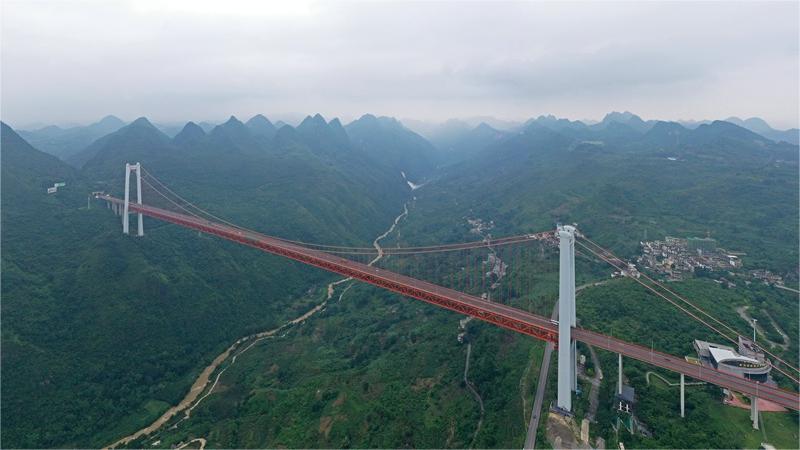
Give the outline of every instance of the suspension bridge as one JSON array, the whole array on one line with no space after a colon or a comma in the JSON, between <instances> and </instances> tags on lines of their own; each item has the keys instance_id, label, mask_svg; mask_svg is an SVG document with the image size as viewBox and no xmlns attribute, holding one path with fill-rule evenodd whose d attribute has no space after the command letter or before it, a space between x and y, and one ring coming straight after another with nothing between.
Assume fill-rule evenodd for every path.
<instances>
[{"instance_id":1,"label":"suspension bridge","mask_svg":"<svg viewBox=\"0 0 800 450\"><path fill-rule=\"evenodd\" d=\"M621 271L626 270L626 262L584 236L572 226L558 226L557 230L493 239L488 237L471 242L418 247L376 248L313 244L270 236L237 225L205 211L178 195L138 164L125 164L125 191L122 199L100 192L93 193L94 198L106 202L109 208L122 217L123 232L129 234L129 214L137 215L137 236L144 236L143 215L224 239L370 284L415 299L554 344L558 352L558 392L556 409L568 415L572 410L572 393L577 390L576 341L582 342L620 355L620 369L623 356L681 374L681 383L686 376L748 395L753 399L753 427L757 427L757 399L763 399L793 410L800 410L800 397L798 393L691 362L682 357L678 357L577 326L575 306L575 244L583 251ZM525 243L552 243L559 251L558 279L559 321L553 320L491 299L491 292L500 285L499 280L506 275L506 264L496 253L498 249ZM459 290L383 268L367 265L365 260L379 251L386 255L452 254L473 249L487 249L494 252L493 269L487 273L484 262L477 264L469 257L463 261ZM721 336L734 342L738 334L733 328L712 316L692 302L645 274L631 279ZM776 355L762 348L774 360L773 367L797 384L800 371ZM142 184L165 199L171 209L143 203ZM136 175L136 201L130 199L130 174ZM527 287L517 277L516 293ZM681 416L683 412L683 389L681 389ZM517 254L516 258L524 258L526 254Z\"/></svg>"}]
</instances>

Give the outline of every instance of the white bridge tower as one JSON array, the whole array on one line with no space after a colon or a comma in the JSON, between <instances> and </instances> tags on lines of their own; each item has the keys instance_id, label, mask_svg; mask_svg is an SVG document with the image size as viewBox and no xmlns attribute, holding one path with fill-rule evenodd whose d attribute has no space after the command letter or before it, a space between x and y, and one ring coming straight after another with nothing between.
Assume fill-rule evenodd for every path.
<instances>
[{"instance_id":1,"label":"white bridge tower","mask_svg":"<svg viewBox=\"0 0 800 450\"><path fill-rule=\"evenodd\" d=\"M141 171L141 164L137 162L136 164L132 164L126 163L125 176L125 186L123 210L122 216L123 232L125 234L129 234L129 218L130 176L131 172L136 172L136 180L137 196L136 203L140 205L142 204ZM138 229L137 236L143 236L143 215L138 212Z\"/></svg>"},{"instance_id":2,"label":"white bridge tower","mask_svg":"<svg viewBox=\"0 0 800 450\"><path fill-rule=\"evenodd\" d=\"M558 374L557 407L566 412L572 412L572 391L577 391L576 352L576 343L571 334L572 328L576 326L575 287L575 227L567 225L558 225L557 232L560 241L559 248L560 259L559 274L559 316L558 329L559 333L558 348Z\"/></svg>"}]
</instances>

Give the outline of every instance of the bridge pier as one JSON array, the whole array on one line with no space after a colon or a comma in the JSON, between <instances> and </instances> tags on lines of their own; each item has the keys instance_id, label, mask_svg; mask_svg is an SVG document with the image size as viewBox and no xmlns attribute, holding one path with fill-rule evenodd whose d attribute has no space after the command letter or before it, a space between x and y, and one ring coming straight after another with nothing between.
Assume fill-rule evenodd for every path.
<instances>
[{"instance_id":1,"label":"bridge pier","mask_svg":"<svg viewBox=\"0 0 800 450\"><path fill-rule=\"evenodd\" d=\"M618 395L622 395L623 381L623 369L622 354L618 354L618 389L617 391Z\"/></svg>"},{"instance_id":2,"label":"bridge pier","mask_svg":"<svg viewBox=\"0 0 800 450\"><path fill-rule=\"evenodd\" d=\"M759 430L759 423L758 398L752 395L751 400L751 414L752 426L754 430Z\"/></svg>"},{"instance_id":3,"label":"bridge pier","mask_svg":"<svg viewBox=\"0 0 800 450\"><path fill-rule=\"evenodd\" d=\"M685 376L681 372L680 377L680 413L682 418L686 417L685 416Z\"/></svg>"},{"instance_id":4,"label":"bridge pier","mask_svg":"<svg viewBox=\"0 0 800 450\"><path fill-rule=\"evenodd\" d=\"M558 227L557 232L560 241L559 248L560 257L559 280L559 323L558 354L558 379L557 408L567 412L572 412L572 391L577 390L577 379L576 342L572 337L572 329L576 324L575 295L575 278L574 255L575 227L566 225Z\"/></svg>"}]
</instances>

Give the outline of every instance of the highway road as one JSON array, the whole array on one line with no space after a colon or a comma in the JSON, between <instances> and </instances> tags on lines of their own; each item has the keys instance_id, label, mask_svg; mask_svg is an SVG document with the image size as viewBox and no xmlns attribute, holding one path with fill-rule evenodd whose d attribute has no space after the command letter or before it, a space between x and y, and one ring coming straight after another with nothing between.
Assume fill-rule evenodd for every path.
<instances>
[{"instance_id":1,"label":"highway road","mask_svg":"<svg viewBox=\"0 0 800 450\"><path fill-rule=\"evenodd\" d=\"M349 277L457 312L524 334L556 344L558 337L557 325L546 318L517 309L382 269L372 267L320 251L311 249L258 233L188 215L173 212L150 206L129 203L129 212L142 214L239 243ZM591 345L683 374L693 378L768 400L791 409L800 410L800 396L796 393L750 381L740 377L686 362L683 358L676 357L581 328L574 328L573 338ZM101 193L96 198L119 204L124 201Z\"/></svg>"}]
</instances>

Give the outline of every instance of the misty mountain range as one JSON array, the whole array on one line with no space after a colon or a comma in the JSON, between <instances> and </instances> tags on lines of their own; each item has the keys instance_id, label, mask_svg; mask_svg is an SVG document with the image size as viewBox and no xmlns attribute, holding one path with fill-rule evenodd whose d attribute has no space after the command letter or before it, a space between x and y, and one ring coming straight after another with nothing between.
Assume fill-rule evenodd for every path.
<instances>
[{"instance_id":1,"label":"misty mountain range","mask_svg":"<svg viewBox=\"0 0 800 450\"><path fill-rule=\"evenodd\" d=\"M365 138L363 131L366 123L390 128L411 130L440 150L446 151L456 147L464 149L469 153L471 147L480 147L485 141L498 140L511 134L520 132L534 123L559 132L568 131L574 135L589 138L601 131L616 131L625 136L628 130L634 131L625 137L646 133L664 121L644 120L631 112L610 112L600 122L574 121L549 115L532 118L523 123L497 120L491 117L480 117L466 120L452 119L439 124L408 119L401 121L391 118L378 118L368 114L344 127L336 118L330 124L343 139L343 130L356 134L355 139L362 142ZM17 130L20 135L34 147L58 157L77 167L84 165L102 144L96 141L123 128L127 123L110 114L97 122L89 125L64 128L52 125L34 130ZM197 123L191 122L181 126L175 125L152 124L164 137L173 139L177 145L198 140L207 135L228 133L236 124L229 121L218 125L206 121ZM799 129L775 130L764 119L731 117L723 120L775 142L785 142L796 145L800 140ZM259 140L268 141L274 138L280 128L293 126L280 121L274 123L259 113L240 126ZM322 116L306 117L296 128L303 134L314 128L320 129L319 120ZM680 126L684 133L712 123L712 121L679 121L669 123Z\"/></svg>"}]
</instances>

